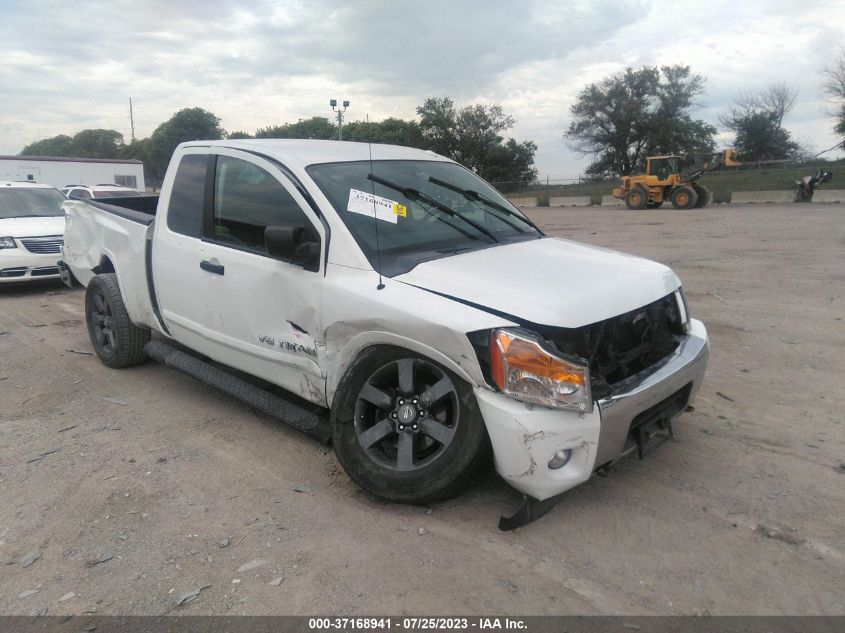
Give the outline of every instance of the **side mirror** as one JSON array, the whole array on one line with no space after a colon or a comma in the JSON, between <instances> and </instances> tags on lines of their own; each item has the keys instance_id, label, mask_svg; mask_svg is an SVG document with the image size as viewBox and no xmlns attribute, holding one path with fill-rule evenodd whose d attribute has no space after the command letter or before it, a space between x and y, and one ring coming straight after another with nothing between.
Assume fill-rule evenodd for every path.
<instances>
[{"instance_id":1,"label":"side mirror","mask_svg":"<svg viewBox=\"0 0 845 633\"><path fill-rule=\"evenodd\" d=\"M319 251L319 242L308 241L305 229L302 225L285 224L267 226L264 232L265 250L271 257L309 268L309 264L318 261Z\"/></svg>"}]
</instances>

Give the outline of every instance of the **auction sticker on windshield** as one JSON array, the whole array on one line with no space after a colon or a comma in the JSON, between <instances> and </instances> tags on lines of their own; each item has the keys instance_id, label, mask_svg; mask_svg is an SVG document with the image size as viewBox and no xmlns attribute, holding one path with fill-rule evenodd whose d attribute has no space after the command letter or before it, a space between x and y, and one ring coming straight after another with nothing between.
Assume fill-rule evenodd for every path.
<instances>
[{"instance_id":1,"label":"auction sticker on windshield","mask_svg":"<svg viewBox=\"0 0 845 633\"><path fill-rule=\"evenodd\" d=\"M377 219L397 224L399 216L403 217L407 217L407 208L403 205L395 201L355 189L351 189L347 206L347 211L373 217L374 215Z\"/></svg>"}]
</instances>

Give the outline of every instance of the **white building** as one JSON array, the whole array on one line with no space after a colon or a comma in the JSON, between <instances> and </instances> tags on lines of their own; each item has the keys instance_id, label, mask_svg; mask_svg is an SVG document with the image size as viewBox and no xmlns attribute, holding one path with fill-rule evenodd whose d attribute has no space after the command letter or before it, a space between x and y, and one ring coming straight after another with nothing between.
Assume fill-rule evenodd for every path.
<instances>
[{"instance_id":1,"label":"white building","mask_svg":"<svg viewBox=\"0 0 845 633\"><path fill-rule=\"evenodd\" d=\"M0 156L0 180L37 182L51 185L60 188L76 184L94 185L101 184L113 184L125 186L143 192L145 188L143 162L135 160L21 156Z\"/></svg>"}]
</instances>

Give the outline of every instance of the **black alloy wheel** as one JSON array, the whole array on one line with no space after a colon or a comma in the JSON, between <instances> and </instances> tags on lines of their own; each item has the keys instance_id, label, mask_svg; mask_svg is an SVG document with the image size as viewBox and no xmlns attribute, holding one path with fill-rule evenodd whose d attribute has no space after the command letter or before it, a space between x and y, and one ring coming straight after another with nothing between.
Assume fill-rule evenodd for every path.
<instances>
[{"instance_id":1,"label":"black alloy wheel","mask_svg":"<svg viewBox=\"0 0 845 633\"><path fill-rule=\"evenodd\" d=\"M389 469L404 472L420 469L437 460L453 442L460 421L457 390L451 379L442 369L420 359L404 358L381 367L368 378L359 393L355 408L355 429L359 444L379 464Z\"/></svg>"},{"instance_id":2,"label":"black alloy wheel","mask_svg":"<svg viewBox=\"0 0 845 633\"><path fill-rule=\"evenodd\" d=\"M104 292L98 288L91 293L91 299L93 303L93 307L90 312L92 334L95 341L100 350L105 354L109 356L113 354L116 348L116 340L112 320L113 318L111 306Z\"/></svg>"},{"instance_id":3,"label":"black alloy wheel","mask_svg":"<svg viewBox=\"0 0 845 633\"><path fill-rule=\"evenodd\" d=\"M113 368L121 368L142 363L145 359L143 347L151 338L150 330L139 327L132 323L121 295L118 281L115 273L105 273L97 275L90 280L86 289L85 304L86 321L92 346L96 354L103 363Z\"/></svg>"},{"instance_id":4,"label":"black alloy wheel","mask_svg":"<svg viewBox=\"0 0 845 633\"><path fill-rule=\"evenodd\" d=\"M375 346L364 351L351 363L339 384L332 405L332 442L340 463L351 479L368 492L380 498L404 503L423 504L452 497L461 492L476 474L489 464L492 451L489 438L471 384L434 361L397 347Z\"/></svg>"}]
</instances>

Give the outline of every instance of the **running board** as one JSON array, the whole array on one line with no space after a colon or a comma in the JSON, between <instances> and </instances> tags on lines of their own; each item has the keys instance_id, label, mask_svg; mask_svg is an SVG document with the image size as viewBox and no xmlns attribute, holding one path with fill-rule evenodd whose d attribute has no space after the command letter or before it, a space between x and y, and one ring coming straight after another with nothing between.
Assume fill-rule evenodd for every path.
<instances>
[{"instance_id":1,"label":"running board","mask_svg":"<svg viewBox=\"0 0 845 633\"><path fill-rule=\"evenodd\" d=\"M143 347L146 355L172 369L182 372L223 392L271 416L280 420L325 444L330 438L330 423L328 418L268 392L233 375L161 341L150 341Z\"/></svg>"}]
</instances>

